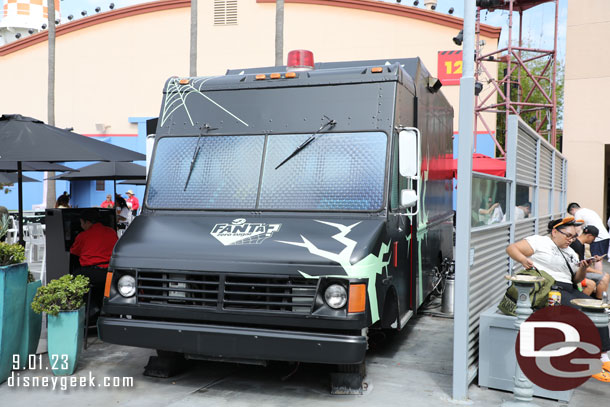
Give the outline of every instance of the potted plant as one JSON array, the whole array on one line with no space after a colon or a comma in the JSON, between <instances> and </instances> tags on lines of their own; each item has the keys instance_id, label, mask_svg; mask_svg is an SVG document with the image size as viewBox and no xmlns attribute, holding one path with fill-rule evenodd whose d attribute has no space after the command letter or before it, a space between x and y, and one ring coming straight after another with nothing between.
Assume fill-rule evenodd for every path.
<instances>
[{"instance_id":1,"label":"potted plant","mask_svg":"<svg viewBox=\"0 0 610 407\"><path fill-rule=\"evenodd\" d=\"M28 275L28 268L25 262L25 255L24 248L17 244L8 244L0 241L0 383L4 382L10 374L13 364L13 355L19 353L24 319L26 288Z\"/></svg>"},{"instance_id":2,"label":"potted plant","mask_svg":"<svg viewBox=\"0 0 610 407\"><path fill-rule=\"evenodd\" d=\"M36 313L47 312L48 330L48 352L50 367L54 375L69 375L75 372L83 342L85 312L85 303L84 296L89 290L89 279L81 275L76 276L65 275L58 279L52 280L45 286L39 288L31 306Z\"/></svg>"}]
</instances>

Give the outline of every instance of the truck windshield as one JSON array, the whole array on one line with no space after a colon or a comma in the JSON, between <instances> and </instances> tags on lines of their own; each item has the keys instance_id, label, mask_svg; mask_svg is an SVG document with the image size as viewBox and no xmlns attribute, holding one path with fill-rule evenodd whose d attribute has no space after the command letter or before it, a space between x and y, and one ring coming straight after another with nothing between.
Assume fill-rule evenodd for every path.
<instances>
[{"instance_id":1,"label":"truck windshield","mask_svg":"<svg viewBox=\"0 0 610 407\"><path fill-rule=\"evenodd\" d=\"M200 140L200 147L186 191L184 188L197 142L197 137L164 137L158 141L152 166L146 200L147 207L154 209L303 210L316 211L374 211L382 208L387 147L387 135L381 132L364 132L360 133L327 133L319 135L317 140L276 170L276 166L311 135L307 134L236 136L203 136Z\"/></svg>"}]
</instances>

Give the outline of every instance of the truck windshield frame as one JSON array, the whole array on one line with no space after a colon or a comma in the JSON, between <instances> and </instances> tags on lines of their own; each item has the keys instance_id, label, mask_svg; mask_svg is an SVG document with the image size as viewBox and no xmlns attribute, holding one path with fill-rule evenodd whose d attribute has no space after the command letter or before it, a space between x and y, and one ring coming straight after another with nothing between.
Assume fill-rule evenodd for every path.
<instances>
[{"instance_id":1,"label":"truck windshield frame","mask_svg":"<svg viewBox=\"0 0 610 407\"><path fill-rule=\"evenodd\" d=\"M187 188L183 189L189 172L193 149L197 143L198 135L161 137L156 143L144 202L147 208L156 210L249 211L360 212L377 212L383 209L386 197L387 164L389 137L384 131L369 132L327 133L316 142L277 169L276 165L312 134L234 135L205 135L200 137L201 150L194 166Z\"/></svg>"}]
</instances>

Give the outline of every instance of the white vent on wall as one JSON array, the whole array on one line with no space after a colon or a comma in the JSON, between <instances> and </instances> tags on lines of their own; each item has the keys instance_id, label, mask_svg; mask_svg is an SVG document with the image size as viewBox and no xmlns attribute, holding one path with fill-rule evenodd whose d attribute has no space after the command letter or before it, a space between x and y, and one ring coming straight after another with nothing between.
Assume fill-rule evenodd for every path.
<instances>
[{"instance_id":1,"label":"white vent on wall","mask_svg":"<svg viewBox=\"0 0 610 407\"><path fill-rule=\"evenodd\" d=\"M237 0L214 0L214 25L237 25Z\"/></svg>"}]
</instances>

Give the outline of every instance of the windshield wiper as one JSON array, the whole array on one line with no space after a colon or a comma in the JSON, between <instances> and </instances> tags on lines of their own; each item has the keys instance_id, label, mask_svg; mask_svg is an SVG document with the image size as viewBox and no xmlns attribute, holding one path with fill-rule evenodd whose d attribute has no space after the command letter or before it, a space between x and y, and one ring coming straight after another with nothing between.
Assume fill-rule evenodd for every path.
<instances>
[{"instance_id":1,"label":"windshield wiper","mask_svg":"<svg viewBox=\"0 0 610 407\"><path fill-rule=\"evenodd\" d=\"M184 191L186 191L188 185L200 150L200 140L203 135L204 130L204 128L206 133L211 130L216 130L216 128L211 128L206 122L200 129L200 133L198 137L196 145L191 162L189 172L184 187Z\"/></svg>"},{"instance_id":2,"label":"windshield wiper","mask_svg":"<svg viewBox=\"0 0 610 407\"><path fill-rule=\"evenodd\" d=\"M296 155L316 139L317 135L325 128L328 127L328 130L332 129L336 125L336 121L325 116L324 116L328 121L321 126L318 130L309 137L300 145L288 156L277 166L275 168L276 170Z\"/></svg>"}]
</instances>

